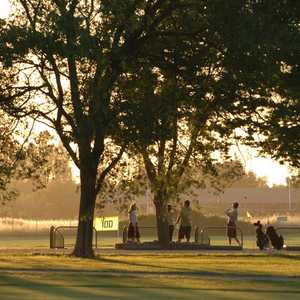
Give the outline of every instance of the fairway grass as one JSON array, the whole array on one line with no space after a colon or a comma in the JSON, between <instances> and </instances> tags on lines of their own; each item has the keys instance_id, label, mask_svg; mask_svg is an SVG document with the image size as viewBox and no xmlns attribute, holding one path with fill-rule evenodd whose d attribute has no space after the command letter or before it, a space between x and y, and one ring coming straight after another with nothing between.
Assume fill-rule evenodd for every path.
<instances>
[{"instance_id":1,"label":"fairway grass","mask_svg":"<svg viewBox=\"0 0 300 300\"><path fill-rule=\"evenodd\" d=\"M49 234L19 234L8 234L0 236L0 249L28 249L32 248L37 249L49 249ZM116 233L114 232L108 235L104 236L103 234L98 234L98 247L101 249L111 247L109 248L114 248L116 243L121 243L122 241L121 236L117 237ZM289 246L300 246L300 238L299 234L291 234L287 235L285 231L284 233L285 243ZM256 242L256 237L253 235L245 235L243 238L243 247L246 249L257 249ZM216 236L214 235L211 239L211 245L228 245L228 241L226 235L222 236ZM76 235L65 236L65 244L66 248L73 248L75 243ZM142 242L152 241L157 238L154 236L146 236L142 237Z\"/></svg>"},{"instance_id":2,"label":"fairway grass","mask_svg":"<svg viewBox=\"0 0 300 300\"><path fill-rule=\"evenodd\" d=\"M0 299L90 299L154 299L158 300L167 299L209 299L300 299L300 255L294 254L250 254L237 253L229 254L169 253L165 253L147 254L138 253L129 255L125 254L102 255L93 260L87 259L81 259L64 256L22 255L0 255Z\"/></svg>"}]
</instances>

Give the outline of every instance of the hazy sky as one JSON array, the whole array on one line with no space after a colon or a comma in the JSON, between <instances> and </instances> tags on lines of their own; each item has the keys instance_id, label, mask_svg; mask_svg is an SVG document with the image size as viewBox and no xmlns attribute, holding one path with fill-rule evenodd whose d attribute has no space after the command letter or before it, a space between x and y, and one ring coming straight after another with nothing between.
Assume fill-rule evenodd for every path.
<instances>
[{"instance_id":1,"label":"hazy sky","mask_svg":"<svg viewBox=\"0 0 300 300\"><path fill-rule=\"evenodd\" d=\"M250 170L254 172L260 177L266 177L267 179L268 185L271 186L275 184L286 184L286 179L289 175L289 172L287 167L278 163L278 162L271 160L273 159L267 158L257 157L253 156L253 157L247 160L246 161L246 170L248 171Z\"/></svg>"},{"instance_id":2,"label":"hazy sky","mask_svg":"<svg viewBox=\"0 0 300 300\"><path fill-rule=\"evenodd\" d=\"M7 15L9 14L10 9L9 0L0 0L0 18L4 18L8 16Z\"/></svg>"},{"instance_id":3,"label":"hazy sky","mask_svg":"<svg viewBox=\"0 0 300 300\"><path fill-rule=\"evenodd\" d=\"M285 184L287 175L289 175L287 167L280 164L271 160L272 159L266 158L256 157L255 151L249 151L245 152L243 151L242 155L242 159L245 164L246 170L255 172L258 176L263 177L267 177L269 185L278 184ZM9 0L0 0L0 18L4 18L8 16L10 8Z\"/></svg>"}]
</instances>

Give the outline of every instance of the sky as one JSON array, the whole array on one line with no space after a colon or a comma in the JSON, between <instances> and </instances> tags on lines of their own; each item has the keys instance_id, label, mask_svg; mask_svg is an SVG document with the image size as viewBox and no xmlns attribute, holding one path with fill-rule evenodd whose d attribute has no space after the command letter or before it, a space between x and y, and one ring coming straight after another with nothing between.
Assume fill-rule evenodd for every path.
<instances>
[{"instance_id":1,"label":"sky","mask_svg":"<svg viewBox=\"0 0 300 300\"><path fill-rule=\"evenodd\" d=\"M266 177L268 186L278 185L283 184L281 185L286 185L286 178L290 176L289 171L287 166L279 164L279 163L275 161L270 158L257 157L253 155L250 159L246 160L245 165L246 172L247 171L252 171L259 177Z\"/></svg>"},{"instance_id":2,"label":"sky","mask_svg":"<svg viewBox=\"0 0 300 300\"><path fill-rule=\"evenodd\" d=\"M287 167L278 163L274 161L270 158L257 157L255 151L247 150L248 151L243 150L241 157L247 171L252 171L258 175L256 176L263 177L267 177L267 182L269 186L281 184L286 184L286 178L290 175ZM10 11L10 7L9 0L0 0L0 18L4 18L7 17Z\"/></svg>"},{"instance_id":3,"label":"sky","mask_svg":"<svg viewBox=\"0 0 300 300\"><path fill-rule=\"evenodd\" d=\"M9 0L0 0L0 18L4 18L8 16L10 9L10 7Z\"/></svg>"}]
</instances>

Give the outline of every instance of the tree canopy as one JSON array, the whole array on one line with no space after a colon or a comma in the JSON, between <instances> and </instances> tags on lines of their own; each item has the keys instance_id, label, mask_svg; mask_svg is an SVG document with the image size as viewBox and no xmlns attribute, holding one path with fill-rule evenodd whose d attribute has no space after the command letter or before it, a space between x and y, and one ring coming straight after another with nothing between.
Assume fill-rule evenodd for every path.
<instances>
[{"instance_id":1,"label":"tree canopy","mask_svg":"<svg viewBox=\"0 0 300 300\"><path fill-rule=\"evenodd\" d=\"M219 155L224 160L229 159L229 149L237 140L241 143L260 148L262 152L269 152L274 157L282 155L287 158L288 154L278 149L276 156L274 144L282 149L286 147L291 154L298 152L285 145L284 138L278 143L278 131L276 131L276 116L281 113L286 118L287 100L281 92L282 65L284 56L279 49L274 49L279 39L274 37L274 30L284 30L285 22L279 21L269 29L267 21L281 13L286 22L291 15L284 15L281 5L270 6L261 1L199 1L196 10L181 12L182 18L173 18L160 27L174 34L170 37L160 36L149 46L149 56L133 65L131 70L118 80L118 88L116 92L116 103L120 105L122 129L125 133L120 137L122 141L128 139L134 146L129 150L142 156L153 194L153 200L157 210L157 218L159 241L165 240L161 233L166 227L166 206L178 189L185 173L194 165L203 172L216 172L217 161L213 155ZM299 127L295 119L290 122L296 131ZM179 28L185 28L185 34L177 34ZM286 126L282 126L283 131L287 130Z\"/></svg>"},{"instance_id":2,"label":"tree canopy","mask_svg":"<svg viewBox=\"0 0 300 300\"><path fill-rule=\"evenodd\" d=\"M199 5L205 5L207 1L136 1L130 0L100 1L56 0L52 1L30 0L13 1L16 6L15 12L9 20L2 21L0 53L1 63L1 101L7 112L17 117L30 116L38 119L55 129L68 153L80 170L81 177L81 201L79 217L78 237L74 253L80 256L92 256L92 228L96 194L100 189L104 179L119 159L124 149L124 144L120 144L120 151L104 161L105 145L106 138L112 139L118 130L114 94L117 80L132 70L134 66L151 56L150 45L169 44L173 37L179 40L181 36L191 35L185 26L169 30L168 24L176 24L176 20L196 17Z\"/></svg>"},{"instance_id":3,"label":"tree canopy","mask_svg":"<svg viewBox=\"0 0 300 300\"><path fill-rule=\"evenodd\" d=\"M292 1L234 0L230 1L210 0L31 0L14 0L15 11L11 18L1 22L0 37L0 102L3 109L12 116L18 118L30 116L55 129L69 155L80 170L81 191L78 232L74 255L92 257L92 230L96 196L101 190L105 179L129 147L142 155L148 176L160 211L164 212L168 193L179 181L189 164L196 162L203 168L212 166L211 154L217 150L226 157L232 139L239 139L249 145L261 146L264 151L269 151L276 157L290 157L294 163L298 159L297 144L291 140L291 132L298 132L298 108L297 88L290 88L298 73L298 54L296 50L299 37L299 4L291 5ZM163 224L162 214L158 213L158 223ZM293 46L285 46L291 38ZM279 138L282 134L283 129L286 138ZM286 122L287 115L293 124ZM110 149L108 143L116 145Z\"/></svg>"}]
</instances>

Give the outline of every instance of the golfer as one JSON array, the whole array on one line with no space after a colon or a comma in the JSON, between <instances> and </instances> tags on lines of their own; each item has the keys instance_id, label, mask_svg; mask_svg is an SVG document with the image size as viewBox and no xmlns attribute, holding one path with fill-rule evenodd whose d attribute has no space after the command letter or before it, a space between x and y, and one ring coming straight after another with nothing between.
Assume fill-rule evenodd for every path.
<instances>
[{"instance_id":1,"label":"golfer","mask_svg":"<svg viewBox=\"0 0 300 300\"><path fill-rule=\"evenodd\" d=\"M227 229L227 234L229 243L231 246L231 243L232 239L236 240L236 241L240 247L242 245L237 237L237 231L236 226L237 228L238 212L239 203L235 202L232 204L232 208L227 209L225 213L226 214L228 218Z\"/></svg>"}]
</instances>

